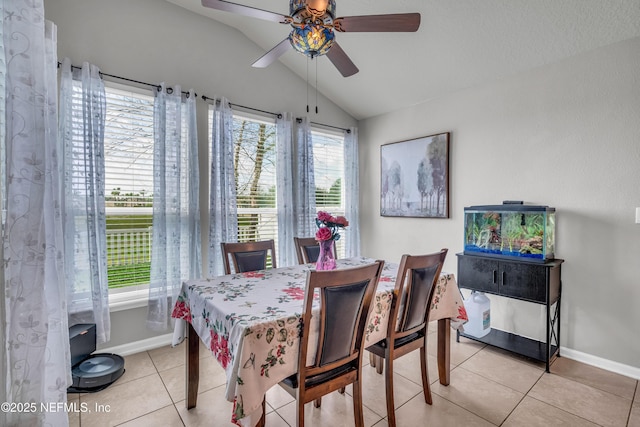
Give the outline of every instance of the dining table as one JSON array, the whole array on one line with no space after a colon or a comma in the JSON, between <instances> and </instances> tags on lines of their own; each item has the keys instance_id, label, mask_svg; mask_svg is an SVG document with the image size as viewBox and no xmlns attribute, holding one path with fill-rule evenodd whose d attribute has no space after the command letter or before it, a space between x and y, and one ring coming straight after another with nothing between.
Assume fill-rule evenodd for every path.
<instances>
[{"instance_id":1,"label":"dining table","mask_svg":"<svg viewBox=\"0 0 640 427\"><path fill-rule=\"evenodd\" d=\"M186 405L189 410L197 405L200 341L208 348L227 374L225 396L234 405L230 418L235 425L250 427L264 425L263 407L265 395L270 388L297 371L302 309L308 272L315 269L315 264L298 265L184 281L172 312L172 317L176 319L173 344L176 345L186 339ZM468 320L461 295L453 274L442 272L436 284L429 320L437 322L437 355L440 384L448 385L450 380L450 329L457 329ZM385 262L370 311L365 336L364 348L385 338L392 297L399 263ZM373 263L374 259L362 257L338 259L336 268L351 268ZM311 324L312 334L318 334ZM309 362L315 356L310 351Z\"/></svg>"}]
</instances>

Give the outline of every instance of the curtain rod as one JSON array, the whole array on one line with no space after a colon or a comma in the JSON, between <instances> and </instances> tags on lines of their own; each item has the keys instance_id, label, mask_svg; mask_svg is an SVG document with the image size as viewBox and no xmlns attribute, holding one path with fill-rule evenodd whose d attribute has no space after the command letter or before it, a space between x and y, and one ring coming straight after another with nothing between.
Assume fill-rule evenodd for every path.
<instances>
[{"instance_id":1,"label":"curtain rod","mask_svg":"<svg viewBox=\"0 0 640 427\"><path fill-rule=\"evenodd\" d=\"M159 90L161 89L161 85L136 80L105 73L100 70L100 75L142 85L150 86ZM234 106L275 116L278 118L282 118L282 114L268 111L233 103L228 103L232 106ZM310 122L310 124L341 130L351 134L351 130L335 126L314 122ZM202 95L201 98L205 101L209 100L213 101L216 99ZM171 94L174 90L169 86L166 91ZM71 65L71 68L80 70L82 67ZM59 69L63 63L59 62L58 61L57 65ZM300 118L296 118L296 122L300 123L302 119ZM188 97L190 92L181 92ZM197 97L196 93L193 94Z\"/></svg>"},{"instance_id":2,"label":"curtain rod","mask_svg":"<svg viewBox=\"0 0 640 427\"><path fill-rule=\"evenodd\" d=\"M310 124L334 129L341 130L349 134L351 133L351 130L349 129L343 128L336 126L319 123L311 121L310 120ZM296 118L297 123L301 123L303 119L301 118Z\"/></svg>"},{"instance_id":3,"label":"curtain rod","mask_svg":"<svg viewBox=\"0 0 640 427\"><path fill-rule=\"evenodd\" d=\"M275 116L279 119L283 118L281 113L276 113L251 107L245 106L239 104L229 103L230 106L234 106L253 111L255 111ZM216 99L214 98L209 97L205 95L202 95L201 98L205 101L216 101Z\"/></svg>"},{"instance_id":4,"label":"curtain rod","mask_svg":"<svg viewBox=\"0 0 640 427\"><path fill-rule=\"evenodd\" d=\"M280 113L276 113L251 107L241 105L232 103L229 103L230 106L234 106L253 111L261 112L267 114L273 115L280 119L283 115ZM351 130L335 126L318 123L314 122L309 122L312 124L325 127L341 130L351 134ZM206 101L215 101L215 99L202 94L201 98ZM296 120L299 124L302 120L302 118L296 118Z\"/></svg>"},{"instance_id":5,"label":"curtain rod","mask_svg":"<svg viewBox=\"0 0 640 427\"><path fill-rule=\"evenodd\" d=\"M161 85L145 82L123 77L105 73L101 71L99 73L101 77L105 76L116 79L143 85L149 86L155 88L160 91ZM173 93L173 87L167 87L166 89L169 94ZM82 67L71 65L71 68L81 70ZM189 92L181 91L181 93L188 97L190 96ZM63 63L59 62L57 64L59 69ZM197 97L196 93L193 95Z\"/></svg>"}]
</instances>

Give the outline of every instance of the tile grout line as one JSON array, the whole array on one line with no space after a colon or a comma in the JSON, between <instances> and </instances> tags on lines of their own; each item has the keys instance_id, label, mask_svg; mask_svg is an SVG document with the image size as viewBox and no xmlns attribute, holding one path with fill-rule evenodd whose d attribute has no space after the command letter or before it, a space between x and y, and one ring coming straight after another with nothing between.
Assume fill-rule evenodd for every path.
<instances>
[{"instance_id":1,"label":"tile grout line","mask_svg":"<svg viewBox=\"0 0 640 427\"><path fill-rule=\"evenodd\" d=\"M173 406L175 410L175 404L172 403L172 404L159 408L145 414L143 414L134 418L122 421L123 422L114 425L114 427L122 426L123 425L130 422L144 417L154 413L155 412L159 411L172 406ZM180 419L184 427L185 425L181 418Z\"/></svg>"},{"instance_id":2,"label":"tile grout line","mask_svg":"<svg viewBox=\"0 0 640 427\"><path fill-rule=\"evenodd\" d=\"M276 409L273 410L273 411L284 423L286 425L289 427L291 427L291 425L286 421L282 415L278 413ZM266 421L266 414L265 416L265 423ZM286 406L285 404L283 407Z\"/></svg>"},{"instance_id":3,"label":"tile grout line","mask_svg":"<svg viewBox=\"0 0 640 427\"><path fill-rule=\"evenodd\" d=\"M637 396L639 389L640 385L640 381L636 381L636 386L632 397L631 404L627 418L626 426L629 426L631 422L631 415L632 415L635 404L635 400Z\"/></svg>"},{"instance_id":4,"label":"tile grout line","mask_svg":"<svg viewBox=\"0 0 640 427\"><path fill-rule=\"evenodd\" d=\"M169 392L169 391L163 379L153 358L149 352L147 350L147 354L150 359L159 378L172 403L171 407L172 405L177 414L179 419L183 426L186 426L185 420L183 419L181 414L176 405L180 402L174 402L173 398ZM180 366L182 365L177 365Z\"/></svg>"},{"instance_id":5,"label":"tile grout line","mask_svg":"<svg viewBox=\"0 0 640 427\"><path fill-rule=\"evenodd\" d=\"M509 413L501 423L500 426L502 426L509 418L522 403L527 397L534 399L533 397L529 396L529 394L533 389L535 386L541 379L544 375L545 373L543 370L543 372L534 383L527 391L519 401ZM546 402L541 402L544 403Z\"/></svg>"},{"instance_id":6,"label":"tile grout line","mask_svg":"<svg viewBox=\"0 0 640 427\"><path fill-rule=\"evenodd\" d=\"M462 410L479 418L486 421L490 424L496 426L494 423L482 416L473 412L472 411L449 399L434 392L437 396L446 401L456 406ZM465 362L461 362L461 363L455 366L451 371L452 372L457 369L461 367L462 363L464 363ZM470 359L473 355L466 359L465 360L465 361ZM473 373L472 371L466 370L469 372ZM465 370L466 369L462 368L461 369ZM477 354L477 352L473 354Z\"/></svg>"},{"instance_id":7,"label":"tile grout line","mask_svg":"<svg viewBox=\"0 0 640 427\"><path fill-rule=\"evenodd\" d=\"M543 376L540 377L539 381L546 375L554 375L563 379L579 385L593 389L606 394L616 399L630 400L626 398L590 385L574 379L550 372L544 372ZM585 420L593 424L601 426L597 422L587 419L580 415L569 411L565 408L559 407L549 402L543 401L532 396L528 396L533 399L553 407L564 412ZM629 414L625 426L629 424L630 419L630 415L633 408L634 403L631 399L630 404Z\"/></svg>"},{"instance_id":8,"label":"tile grout line","mask_svg":"<svg viewBox=\"0 0 640 427\"><path fill-rule=\"evenodd\" d=\"M533 384L524 393L477 372L470 370L460 365L476 356L485 346L470 356L465 358L463 362L451 367L451 373L460 367L465 371L478 375L483 378L522 394L522 397L499 424L495 424L489 420L465 408L454 401L448 399L432 391L434 394L466 412L486 421L492 425L503 426L514 413L517 408L522 405L525 397L529 397L534 400L557 409L567 414L598 426L598 423L578 414L569 411L562 407L559 407L555 404L540 400L530 395L533 389L540 383L547 372L543 371ZM158 366L147 350L147 355L151 361L155 372L160 380L165 391L169 396L171 400L171 404L134 418L129 420L123 421L120 424L132 421L173 405L174 410L178 413L178 417L183 426L187 425L180 412L176 406L181 402L173 402L167 386L160 373ZM640 405L640 401L636 402L640 392L640 381L636 380L632 395L630 401L630 406L624 426L630 426L634 406ZM554 375L563 379L597 390L613 397L628 400L627 398L580 381L557 373L550 372L549 375ZM279 408L273 408L273 412L278 416L284 425L291 427L290 425L279 411L287 405L283 405ZM384 421L386 417L386 410L384 416L382 416L368 406L362 405L380 417L374 424L374 425ZM422 393L420 389L416 394L411 396L401 405L396 408L396 410L402 407ZM394 373L397 375L421 387L421 383L419 384L401 373ZM78 394L78 401L82 401L87 398L86 394ZM78 425L83 426L81 413L78 419ZM148 377L153 374L149 374L139 378L135 378L135 380ZM435 381L429 381L434 384L438 382L437 375ZM181 364L176 366L185 366ZM224 387L223 383L220 387Z\"/></svg>"},{"instance_id":9,"label":"tile grout line","mask_svg":"<svg viewBox=\"0 0 640 427\"><path fill-rule=\"evenodd\" d=\"M575 414L566 410L566 409L561 408L550 403L539 399L532 396L527 395L529 398L541 403L552 407L569 415L580 419L585 421L586 422L597 426L601 426L601 424L599 424L592 420L587 419L580 415Z\"/></svg>"}]
</instances>

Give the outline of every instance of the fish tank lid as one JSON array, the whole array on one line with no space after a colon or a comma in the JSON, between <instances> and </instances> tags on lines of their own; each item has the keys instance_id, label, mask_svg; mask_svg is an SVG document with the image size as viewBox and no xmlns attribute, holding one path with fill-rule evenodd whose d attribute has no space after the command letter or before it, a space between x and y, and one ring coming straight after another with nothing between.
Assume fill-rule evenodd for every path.
<instances>
[{"instance_id":1,"label":"fish tank lid","mask_svg":"<svg viewBox=\"0 0 640 427\"><path fill-rule=\"evenodd\" d=\"M511 211L515 212L530 211L551 212L555 212L555 208L544 205L527 205L520 201L506 201L499 205L478 205L466 207L464 209L465 211L469 210L488 211Z\"/></svg>"}]
</instances>

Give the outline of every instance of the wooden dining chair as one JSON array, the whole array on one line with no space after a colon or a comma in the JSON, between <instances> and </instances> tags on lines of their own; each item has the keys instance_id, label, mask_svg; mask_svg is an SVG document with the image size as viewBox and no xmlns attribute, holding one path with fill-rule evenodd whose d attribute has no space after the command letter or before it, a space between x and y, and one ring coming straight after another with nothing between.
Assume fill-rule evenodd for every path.
<instances>
[{"instance_id":1,"label":"wooden dining chair","mask_svg":"<svg viewBox=\"0 0 640 427\"><path fill-rule=\"evenodd\" d=\"M354 268L325 271L308 271L305 298L301 316L302 320L301 340L298 361L298 372L280 382L281 386L296 398L297 427L304 427L304 405L314 400L315 407L320 407L321 397L331 392L342 389L348 385L353 383L353 399L355 422L356 427L364 427L362 396L361 372L364 336L371 304L384 263L384 261L377 261L372 264ZM312 324L318 323L318 336L311 336ZM319 295L319 308L313 309L314 295ZM307 354L316 352L311 364L307 365Z\"/></svg>"},{"instance_id":2,"label":"wooden dining chair","mask_svg":"<svg viewBox=\"0 0 640 427\"><path fill-rule=\"evenodd\" d=\"M249 242L221 243L225 274L231 274L231 263L233 264L234 272L238 273L262 270L266 269L269 252L271 257L271 267L276 268L275 244L273 239L268 240Z\"/></svg>"},{"instance_id":3,"label":"wooden dining chair","mask_svg":"<svg viewBox=\"0 0 640 427\"><path fill-rule=\"evenodd\" d=\"M432 303L433 294L449 249L443 249L437 253L415 256L403 255L398 270L390 311L386 338L367 348L374 356L374 365L378 373L382 373L382 358L385 362L385 373L386 395L388 425L392 427L396 425L394 404L393 385L393 361L415 350L420 350L421 369L423 392L426 403L432 404L432 400L428 376L426 351L428 330L428 319Z\"/></svg>"},{"instance_id":4,"label":"wooden dining chair","mask_svg":"<svg viewBox=\"0 0 640 427\"><path fill-rule=\"evenodd\" d=\"M319 242L313 237L294 237L294 242L299 265L300 264L316 263L320 250ZM336 245L334 240L333 245L333 253L336 254Z\"/></svg>"}]
</instances>

